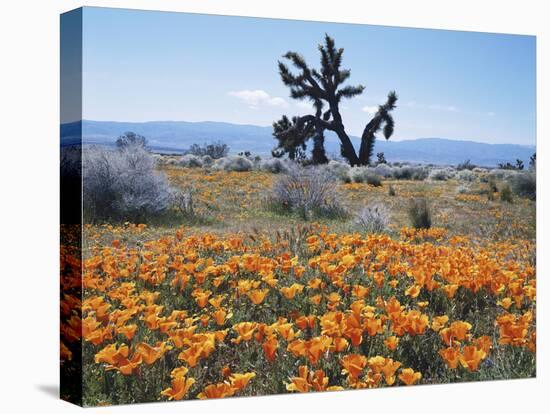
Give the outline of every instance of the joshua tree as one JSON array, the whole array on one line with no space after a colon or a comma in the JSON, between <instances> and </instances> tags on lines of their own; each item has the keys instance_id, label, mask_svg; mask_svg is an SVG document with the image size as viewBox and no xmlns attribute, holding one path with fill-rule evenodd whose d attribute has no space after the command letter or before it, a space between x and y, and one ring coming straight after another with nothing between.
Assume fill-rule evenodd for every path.
<instances>
[{"instance_id":1,"label":"joshua tree","mask_svg":"<svg viewBox=\"0 0 550 414\"><path fill-rule=\"evenodd\" d=\"M384 152L380 152L376 154L377 158L377 164L386 164L387 162L385 158L385 156Z\"/></svg>"},{"instance_id":2,"label":"joshua tree","mask_svg":"<svg viewBox=\"0 0 550 414\"><path fill-rule=\"evenodd\" d=\"M345 130L340 111L339 104L343 98L351 98L361 94L364 90L364 86L342 85L351 75L350 69L341 69L343 48L337 49L332 38L325 34L325 43L318 46L321 57L321 67L319 71L309 67L302 56L295 52L288 51L283 57L290 62L299 70L298 74L293 74L286 64L278 61L279 73L284 84L290 88L290 97L300 100L306 99L310 100L315 108L315 115L308 115L297 117L296 121L288 128L300 131L313 131L315 153L315 144L324 157L323 134L326 129L335 132L340 140L342 156L346 158L351 165L368 165L372 154L377 133L382 129L386 139L390 139L394 129L394 121L390 113L396 106L397 96L395 92L390 92L386 103L379 106L378 111L364 129L358 154ZM281 135L292 134L289 130L280 132Z\"/></svg>"},{"instance_id":3,"label":"joshua tree","mask_svg":"<svg viewBox=\"0 0 550 414\"><path fill-rule=\"evenodd\" d=\"M306 148L306 142L312 135L312 131L308 131L303 125L300 129L296 126L297 117L293 117L291 121L285 114L281 119L273 123L273 136L278 140L278 146L272 151L272 155L277 158L287 154L291 160L294 160L301 157Z\"/></svg>"}]
</instances>

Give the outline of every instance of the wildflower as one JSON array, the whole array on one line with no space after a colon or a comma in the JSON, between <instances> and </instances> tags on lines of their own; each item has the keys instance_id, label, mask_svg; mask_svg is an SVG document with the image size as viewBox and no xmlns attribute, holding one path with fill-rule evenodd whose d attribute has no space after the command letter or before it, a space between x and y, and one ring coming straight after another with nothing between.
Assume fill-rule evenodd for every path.
<instances>
[{"instance_id":1,"label":"wildflower","mask_svg":"<svg viewBox=\"0 0 550 414\"><path fill-rule=\"evenodd\" d=\"M257 305L261 304L264 300L266 296L269 291L268 289L254 289L247 293L248 296L253 303L253 304Z\"/></svg>"},{"instance_id":2,"label":"wildflower","mask_svg":"<svg viewBox=\"0 0 550 414\"><path fill-rule=\"evenodd\" d=\"M405 368L407 369L402 369L401 372L398 377L404 384L408 385L412 385L417 382L422 378L422 376L420 372L415 372L413 369L409 368Z\"/></svg>"},{"instance_id":3,"label":"wildflower","mask_svg":"<svg viewBox=\"0 0 550 414\"><path fill-rule=\"evenodd\" d=\"M460 360L460 350L457 348L453 347L449 347L439 351L439 355L443 358L445 362L450 369L456 369Z\"/></svg>"},{"instance_id":4,"label":"wildflower","mask_svg":"<svg viewBox=\"0 0 550 414\"><path fill-rule=\"evenodd\" d=\"M470 371L477 371L478 368L481 361L485 358L486 354L483 350L479 349L473 345L464 347L460 356L460 362L462 366Z\"/></svg>"},{"instance_id":5,"label":"wildflower","mask_svg":"<svg viewBox=\"0 0 550 414\"><path fill-rule=\"evenodd\" d=\"M391 336L387 338L384 341L385 346L390 350L393 351L397 348L399 340L399 338L395 336Z\"/></svg>"}]
</instances>

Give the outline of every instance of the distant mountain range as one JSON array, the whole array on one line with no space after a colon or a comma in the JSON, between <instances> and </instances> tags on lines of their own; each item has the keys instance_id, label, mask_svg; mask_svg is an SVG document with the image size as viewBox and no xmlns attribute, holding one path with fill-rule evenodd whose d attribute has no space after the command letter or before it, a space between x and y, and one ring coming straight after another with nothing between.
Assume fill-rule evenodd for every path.
<instances>
[{"instance_id":1,"label":"distant mountain range","mask_svg":"<svg viewBox=\"0 0 550 414\"><path fill-rule=\"evenodd\" d=\"M143 135L148 139L149 145L154 151L168 153L181 153L193 143L206 143L216 141L222 141L230 147L232 153L246 151L268 157L275 144L271 127L214 122L159 121L148 122L118 122L85 120L61 125L61 145L69 145L78 141L82 129L83 143L92 144L113 145L117 137L128 130ZM399 141L391 138L388 142L382 138L376 141L374 153L383 152L389 162L402 161L443 165L454 165L469 159L473 164L485 166L495 166L499 163L512 162L519 158L527 165L530 157L535 151L535 147L511 144L489 144L463 140L453 140L442 138L421 138L413 140ZM339 155L339 139L333 133L327 133L325 148L329 154ZM352 137L354 143L358 149L359 137Z\"/></svg>"}]
</instances>

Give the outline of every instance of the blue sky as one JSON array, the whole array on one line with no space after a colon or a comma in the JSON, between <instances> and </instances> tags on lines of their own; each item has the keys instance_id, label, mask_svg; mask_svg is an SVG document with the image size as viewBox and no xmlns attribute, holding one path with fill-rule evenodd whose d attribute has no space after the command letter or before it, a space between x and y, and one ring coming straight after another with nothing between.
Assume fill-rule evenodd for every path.
<instances>
[{"instance_id":1,"label":"blue sky","mask_svg":"<svg viewBox=\"0 0 550 414\"><path fill-rule=\"evenodd\" d=\"M390 90L396 90L399 96L398 107L394 113L396 128L392 139L401 140L428 137L439 137L497 143L535 144L536 109L535 37L525 36L328 23L92 8L84 9L83 114L84 119L119 121L179 120L186 121L222 121L244 124L269 125L283 114L293 115L311 112L307 103L291 99L277 72L277 61L288 49L301 53L310 65L317 67L319 60L317 46L326 32L334 38L338 47L345 47L343 67L351 69L350 84L364 84L366 88L362 96L344 101L341 107L345 126L349 134L360 135L365 124Z\"/></svg>"}]
</instances>

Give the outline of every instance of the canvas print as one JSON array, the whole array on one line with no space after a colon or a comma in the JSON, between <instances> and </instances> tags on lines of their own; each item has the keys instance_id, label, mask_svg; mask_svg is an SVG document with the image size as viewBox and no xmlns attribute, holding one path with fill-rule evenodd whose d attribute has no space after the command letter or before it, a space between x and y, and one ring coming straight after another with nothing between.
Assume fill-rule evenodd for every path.
<instances>
[{"instance_id":1,"label":"canvas print","mask_svg":"<svg viewBox=\"0 0 550 414\"><path fill-rule=\"evenodd\" d=\"M80 405L90 406L376 388L524 378L536 376L536 106L535 37L531 36L85 7L61 15L61 398Z\"/></svg>"}]
</instances>

